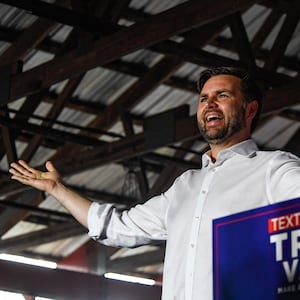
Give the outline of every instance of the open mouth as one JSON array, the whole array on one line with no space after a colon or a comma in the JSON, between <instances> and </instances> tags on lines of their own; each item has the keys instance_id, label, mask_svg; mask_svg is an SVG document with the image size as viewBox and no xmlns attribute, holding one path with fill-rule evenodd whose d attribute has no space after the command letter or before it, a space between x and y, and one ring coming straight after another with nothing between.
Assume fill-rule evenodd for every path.
<instances>
[{"instance_id":1,"label":"open mouth","mask_svg":"<svg viewBox=\"0 0 300 300\"><path fill-rule=\"evenodd\" d=\"M219 114L214 113L210 113L206 115L205 120L208 124L209 123L217 122L223 119L223 117Z\"/></svg>"}]
</instances>

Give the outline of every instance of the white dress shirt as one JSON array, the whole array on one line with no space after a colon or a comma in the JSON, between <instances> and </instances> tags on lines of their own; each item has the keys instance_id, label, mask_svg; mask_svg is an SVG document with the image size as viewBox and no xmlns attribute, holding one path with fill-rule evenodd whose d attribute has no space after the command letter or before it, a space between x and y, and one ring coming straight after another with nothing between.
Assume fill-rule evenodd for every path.
<instances>
[{"instance_id":1,"label":"white dress shirt","mask_svg":"<svg viewBox=\"0 0 300 300\"><path fill-rule=\"evenodd\" d=\"M259 151L253 140L248 140L220 152L214 164L207 153L202 156L202 168L187 171L178 177L170 189L164 193L151 199L144 204L135 207L127 211L119 211L109 204L100 205L94 202L89 211L88 221L89 227L89 235L107 245L130 247L147 243L156 240L167 240L163 281L163 300L213 300L212 277L212 219L286 200L300 196L300 160L292 154L280 151Z\"/></svg>"}]
</instances>

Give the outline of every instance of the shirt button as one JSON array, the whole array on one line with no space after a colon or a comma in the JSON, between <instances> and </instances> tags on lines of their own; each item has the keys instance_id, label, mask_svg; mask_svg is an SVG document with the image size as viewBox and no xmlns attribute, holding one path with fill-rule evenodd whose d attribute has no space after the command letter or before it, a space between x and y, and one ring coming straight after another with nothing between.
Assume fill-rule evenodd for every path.
<instances>
[{"instance_id":1,"label":"shirt button","mask_svg":"<svg viewBox=\"0 0 300 300\"><path fill-rule=\"evenodd\" d=\"M201 191L202 194L206 194L206 191L204 190Z\"/></svg>"},{"instance_id":2,"label":"shirt button","mask_svg":"<svg viewBox=\"0 0 300 300\"><path fill-rule=\"evenodd\" d=\"M194 248L194 244L191 244L191 248Z\"/></svg>"}]
</instances>

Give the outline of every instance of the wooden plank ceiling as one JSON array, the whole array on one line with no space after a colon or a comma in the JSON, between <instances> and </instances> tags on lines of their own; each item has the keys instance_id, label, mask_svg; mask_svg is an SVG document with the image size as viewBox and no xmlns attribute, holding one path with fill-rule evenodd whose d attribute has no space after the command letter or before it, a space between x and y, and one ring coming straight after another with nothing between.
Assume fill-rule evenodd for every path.
<instances>
[{"instance_id":1,"label":"wooden plank ceiling","mask_svg":"<svg viewBox=\"0 0 300 300\"><path fill-rule=\"evenodd\" d=\"M189 65L201 68L214 65L244 66L260 81L266 93L261 126L272 117L279 116L299 123L299 112L294 106L300 103L299 72L300 68L299 51L291 55L286 52L291 41L298 38L295 34L300 14L300 2L296 0L268 1L231 0L189 1L160 1L169 6L152 13L145 0L143 7L137 6L138 1L98 0L67 0L47 1L29 0L23 1L0 1L0 9L13 9L20 14L20 21L27 18L32 21L23 26L14 26L2 23L0 27L0 40L5 45L0 56L0 120L1 136L0 153L3 164L1 171L0 234L4 235L21 220L48 226L44 230L26 233L0 241L0 251L36 256L41 254L32 250L36 246L78 235L85 232L67 213L44 209L38 206L47 196L10 181L6 167L10 162L20 158L30 161L45 149L51 150L52 156L38 159L40 166L49 158L54 161L61 173L66 177L106 165L115 164L131 167L136 176L141 201L166 189L177 175L187 168L199 166L199 153L194 151L193 145L202 140L198 133L194 112L190 115L188 105L171 105L169 110L150 117L132 112L147 98L151 102L151 96L160 86L164 85L182 93L192 94L197 99L195 82L187 76L180 76L180 69ZM101 102L101 90L98 95L99 101L79 98L75 93L89 72L100 67L121 76L129 76L135 80L123 88L110 104ZM161 274L154 268L138 271L138 267L162 263L164 245L157 248L152 254L144 253L112 262L109 258L115 250L104 250L99 245L88 246L90 259L101 256L106 263L105 270L114 270L120 272L150 274L157 277ZM120 204L131 205L137 202L133 194L124 196L106 189L94 189L75 185L72 187L94 199ZM249 39L250 22L246 25L242 17L256 5L268 10L267 16ZM76 122L65 122L59 119L67 109L79 114L85 113L94 116L85 126ZM127 58L138 51L149 51L154 59L152 64L146 64ZM300 155L299 129L283 147ZM52 58L25 69L26 63L38 53L44 53ZM53 39L53 32L57 32L65 26L70 30L62 42ZM51 107L42 117L33 112L43 103ZM268 47L263 46L274 28L277 28L273 43ZM165 147L173 148L172 155L165 155L154 151ZM122 124L122 131L117 133L110 131L117 124ZM155 173L154 182L149 183L149 173ZM18 108L12 109L14 102L22 100ZM48 253L49 258L56 260L61 259ZM157 130L154 124L158 124L165 130ZM57 84L62 84L60 89L52 88ZM222 34L226 29L231 35ZM32 122L33 116L38 122ZM78 130L71 131L63 128Z\"/></svg>"}]
</instances>

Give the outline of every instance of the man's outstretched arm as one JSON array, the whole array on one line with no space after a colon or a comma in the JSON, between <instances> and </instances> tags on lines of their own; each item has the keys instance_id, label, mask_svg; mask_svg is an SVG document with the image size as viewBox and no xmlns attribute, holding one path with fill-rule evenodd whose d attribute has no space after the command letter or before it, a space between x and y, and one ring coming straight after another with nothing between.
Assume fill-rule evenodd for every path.
<instances>
[{"instance_id":1,"label":"man's outstretched arm","mask_svg":"<svg viewBox=\"0 0 300 300\"><path fill-rule=\"evenodd\" d=\"M48 193L58 200L62 204L83 226L88 227L87 222L87 217L91 202L77 193L66 187L61 181L60 175L53 165L50 161L46 162L46 167L47 171L43 172L33 168L23 160L19 160L18 162L13 162L9 171L12 175L11 178L21 183L35 188Z\"/></svg>"}]
</instances>

